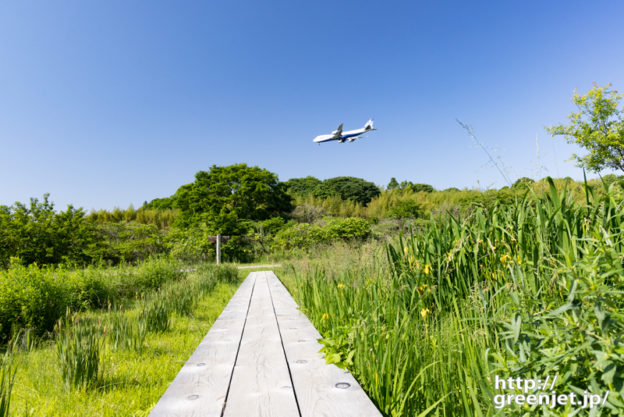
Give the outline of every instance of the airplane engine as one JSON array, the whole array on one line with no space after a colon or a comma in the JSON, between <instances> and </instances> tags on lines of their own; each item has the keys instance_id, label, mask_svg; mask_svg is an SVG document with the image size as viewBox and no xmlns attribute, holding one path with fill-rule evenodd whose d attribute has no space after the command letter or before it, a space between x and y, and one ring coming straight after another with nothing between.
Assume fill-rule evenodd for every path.
<instances>
[{"instance_id":1,"label":"airplane engine","mask_svg":"<svg viewBox=\"0 0 624 417\"><path fill-rule=\"evenodd\" d=\"M356 139L354 138L349 138L348 141L350 142L352 142Z\"/></svg>"}]
</instances>

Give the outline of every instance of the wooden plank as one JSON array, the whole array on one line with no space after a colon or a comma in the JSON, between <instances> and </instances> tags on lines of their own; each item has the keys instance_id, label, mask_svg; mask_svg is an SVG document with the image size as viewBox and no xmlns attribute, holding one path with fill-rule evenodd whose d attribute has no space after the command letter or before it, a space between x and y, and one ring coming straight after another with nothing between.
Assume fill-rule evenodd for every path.
<instances>
[{"instance_id":1,"label":"wooden plank","mask_svg":"<svg viewBox=\"0 0 624 417\"><path fill-rule=\"evenodd\" d=\"M248 310L250 299L253 294L256 276L250 274L247 279L243 282L212 327L148 416L155 417L169 416L174 417L207 416L220 417L224 404Z\"/></svg>"},{"instance_id":2,"label":"wooden plank","mask_svg":"<svg viewBox=\"0 0 624 417\"><path fill-rule=\"evenodd\" d=\"M341 369L334 365L328 365L319 351L322 346L317 340L321 336L304 314L298 310L297 305L284 286L272 272L268 272L265 276L268 281L282 339L302 417L317 416L363 417L370 416L382 416L355 379L349 372Z\"/></svg>"},{"instance_id":3,"label":"wooden plank","mask_svg":"<svg viewBox=\"0 0 624 417\"><path fill-rule=\"evenodd\" d=\"M248 417L259 416L298 417L299 413L277 325L265 272L254 272L250 274L257 277L238 357L235 367L224 413L224 417Z\"/></svg>"}]
</instances>

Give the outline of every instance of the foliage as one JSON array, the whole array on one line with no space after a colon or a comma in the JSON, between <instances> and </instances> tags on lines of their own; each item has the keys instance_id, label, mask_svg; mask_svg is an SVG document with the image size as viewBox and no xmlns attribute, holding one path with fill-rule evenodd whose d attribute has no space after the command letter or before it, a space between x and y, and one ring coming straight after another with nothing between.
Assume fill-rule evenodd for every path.
<instances>
[{"instance_id":1,"label":"foliage","mask_svg":"<svg viewBox=\"0 0 624 417\"><path fill-rule=\"evenodd\" d=\"M624 203L615 183L601 193L586 187L585 200L578 201L566 187L559 188L548 178L544 194L525 189L522 198L475 207L464 219L448 215L433 219L417 232L386 247L387 263L378 258L369 262L352 259L341 267L311 265L304 271L295 272L295 281L289 285L301 306L323 336L324 351L329 360L349 368L385 415L409 415L468 416L497 414L492 398L501 392L488 382L498 376L542 379L559 375L555 390L559 393L573 392L610 393L606 406L597 411L603 415L620 415L623 408L624 386L621 375L624 364L624 346L621 336L624 330L624 286L622 262L624 255ZM589 415L589 411L570 407L509 406L504 415Z\"/></svg>"},{"instance_id":2,"label":"foliage","mask_svg":"<svg viewBox=\"0 0 624 417\"><path fill-rule=\"evenodd\" d=\"M128 223L120 222L109 222L101 224L97 228L97 233L99 245L91 248L88 252L89 257L93 260L98 260L117 264L121 262L137 262L165 252L164 239L164 235L155 224L143 224L132 221Z\"/></svg>"},{"instance_id":3,"label":"foliage","mask_svg":"<svg viewBox=\"0 0 624 417\"><path fill-rule=\"evenodd\" d=\"M313 194L316 188L322 185L322 181L312 176L308 176L304 178L294 178L290 179L284 183L287 189L288 193L294 196L306 197Z\"/></svg>"},{"instance_id":4,"label":"foliage","mask_svg":"<svg viewBox=\"0 0 624 417\"><path fill-rule=\"evenodd\" d=\"M292 210L290 197L286 194L284 185L279 182L276 175L266 170L256 167L248 167L245 163L222 167L213 165L209 171L199 171L195 177L195 182L181 187L177 200L177 204L180 210L180 221L185 225L205 223L213 233L232 234L237 231L237 223L240 219L255 220L263 220L286 213Z\"/></svg>"},{"instance_id":5,"label":"foliage","mask_svg":"<svg viewBox=\"0 0 624 417\"><path fill-rule=\"evenodd\" d=\"M568 118L569 125L558 124L547 129L553 136L563 136L570 143L576 144L586 149L589 153L584 156L573 155L579 166L586 168L590 171L598 172L606 168L624 170L624 109L618 108L620 101L624 96L616 90L611 90L609 86L595 86L581 97L576 90L572 99L579 111L571 113Z\"/></svg>"},{"instance_id":6,"label":"foliage","mask_svg":"<svg viewBox=\"0 0 624 417\"><path fill-rule=\"evenodd\" d=\"M15 361L20 363L11 400L11 415L20 416L32 415L53 416L107 417L126 416L147 416L151 410L180 370L182 364L193 352L229 300L236 289L236 284L225 284L219 277L217 286L208 293L202 295L193 314L189 316L173 316L169 331L162 333L147 333L140 350L124 348L123 343L116 349L110 337L104 338L101 351L99 377L90 389L67 390L64 386L56 355L56 346L52 344L43 344L35 350L14 353ZM123 315L131 322L136 321L141 306L137 305L122 312L100 310L81 314L81 319L102 323L108 326L108 315ZM193 288L195 281L205 276L195 271L188 278ZM214 268L210 266L205 272L212 277ZM221 268L214 275L222 278ZM229 280L231 270L227 267Z\"/></svg>"},{"instance_id":7,"label":"foliage","mask_svg":"<svg viewBox=\"0 0 624 417\"><path fill-rule=\"evenodd\" d=\"M427 193L435 191L432 185L427 184L417 183L413 183L410 181L403 181L400 183L395 179L397 178L392 177L389 183L386 188L386 189L390 191L395 190L403 190L413 192L427 192Z\"/></svg>"},{"instance_id":8,"label":"foliage","mask_svg":"<svg viewBox=\"0 0 624 417\"><path fill-rule=\"evenodd\" d=\"M102 210L92 211L87 215L87 219L92 222L98 224L103 225L107 223L137 223L147 225L154 225L160 230L167 230L174 222L178 214L178 210L169 208L148 208L147 205L135 210L131 205L128 209L124 210L117 208L111 211Z\"/></svg>"},{"instance_id":9,"label":"foliage","mask_svg":"<svg viewBox=\"0 0 624 417\"><path fill-rule=\"evenodd\" d=\"M175 209L176 205L176 196L160 198L156 198L152 200L148 203L147 202L141 207L144 209L168 210Z\"/></svg>"},{"instance_id":10,"label":"foliage","mask_svg":"<svg viewBox=\"0 0 624 417\"><path fill-rule=\"evenodd\" d=\"M410 199L400 200L397 204L389 208L385 216L389 218L406 219L413 218L417 218L422 216L422 210L420 205L417 201Z\"/></svg>"},{"instance_id":11,"label":"foliage","mask_svg":"<svg viewBox=\"0 0 624 417\"><path fill-rule=\"evenodd\" d=\"M281 251L295 249L308 249L315 244L322 243L329 243L341 240L363 240L371 235L371 225L366 219L349 217L350 218L327 218L324 225L317 224L297 223L292 223L288 226L281 229L277 232L272 242L271 246L273 250Z\"/></svg>"},{"instance_id":12,"label":"foliage","mask_svg":"<svg viewBox=\"0 0 624 417\"><path fill-rule=\"evenodd\" d=\"M29 205L17 203L9 207L0 205L0 267L8 266L10 257L18 257L27 263L52 264L67 260L83 264L89 260L88 250L96 241L95 234L92 226L85 218L85 212L81 209L76 209L70 205L67 210L59 213L54 212L54 205L49 200L49 195L45 194L42 201L32 197Z\"/></svg>"},{"instance_id":13,"label":"foliage","mask_svg":"<svg viewBox=\"0 0 624 417\"><path fill-rule=\"evenodd\" d=\"M5 341L14 333L22 329L30 329L40 336L53 330L55 323L69 309L73 311L105 307L110 302L115 303L134 297L138 294L160 288L165 284L180 279L185 273L181 271L181 264L172 260L152 259L134 267L120 267L105 269L92 267L74 270L61 267L42 267L32 264L27 267L15 261L7 271L0 271L0 340Z\"/></svg>"},{"instance_id":14,"label":"foliage","mask_svg":"<svg viewBox=\"0 0 624 417\"><path fill-rule=\"evenodd\" d=\"M380 194L379 188L374 184L359 178L343 176L327 179L314 189L313 193L315 197L324 198L331 196L337 195L343 200L350 200L358 204L366 205L373 198Z\"/></svg>"},{"instance_id":15,"label":"foliage","mask_svg":"<svg viewBox=\"0 0 624 417\"><path fill-rule=\"evenodd\" d=\"M513 183L512 187L513 189L520 188L530 188L531 185L535 183L536 182L532 179L527 177L521 177Z\"/></svg>"}]
</instances>

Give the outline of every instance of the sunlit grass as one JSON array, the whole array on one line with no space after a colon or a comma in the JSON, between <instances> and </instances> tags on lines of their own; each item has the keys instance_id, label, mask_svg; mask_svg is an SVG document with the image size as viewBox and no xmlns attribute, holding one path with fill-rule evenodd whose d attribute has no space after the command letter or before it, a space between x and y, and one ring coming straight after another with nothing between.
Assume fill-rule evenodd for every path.
<instances>
[{"instance_id":1,"label":"sunlit grass","mask_svg":"<svg viewBox=\"0 0 624 417\"><path fill-rule=\"evenodd\" d=\"M13 359L19 364L11 400L11 415L84 416L145 416L159 399L221 312L235 291L237 284L229 283L218 283L212 292L201 300L190 317L174 315L168 330L160 333L149 332L145 339L144 346L141 350L115 349L108 343L104 343L100 365L102 374L93 388L72 391L65 388L57 358L55 347L52 342L30 352L18 352Z\"/></svg>"},{"instance_id":2,"label":"sunlit grass","mask_svg":"<svg viewBox=\"0 0 624 417\"><path fill-rule=\"evenodd\" d=\"M622 415L624 392L624 344L620 336L624 333L624 268L621 261L624 257L624 201L613 189L595 197L588 188L584 205L551 182L548 194L538 196L530 193L512 203L477 209L462 219L451 216L433 219L425 227L386 246L385 250L341 247L330 248L317 259L302 259L285 268L280 277L322 335L327 360L350 369L384 415L391 416L570 415L574 407L513 406L500 410L494 408L493 396L498 393L490 382L494 375L539 379L558 374L557 391L567 393L585 389L595 393L611 392L601 415ZM587 415L587 409L575 415Z\"/></svg>"}]
</instances>

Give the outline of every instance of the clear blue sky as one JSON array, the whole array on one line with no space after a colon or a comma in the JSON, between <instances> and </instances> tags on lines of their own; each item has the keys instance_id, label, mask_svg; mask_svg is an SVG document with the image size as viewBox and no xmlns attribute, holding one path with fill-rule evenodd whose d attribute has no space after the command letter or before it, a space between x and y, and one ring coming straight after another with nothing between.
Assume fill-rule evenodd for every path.
<instances>
[{"instance_id":1,"label":"clear blue sky","mask_svg":"<svg viewBox=\"0 0 624 417\"><path fill-rule=\"evenodd\" d=\"M49 194L60 210L70 203L89 209L137 206L154 198L171 195L181 185L193 181L195 172L217 165L243 162L271 170L282 180L312 175L322 179L342 175L358 176L384 186L391 178L431 184L440 189L451 187L501 187L505 182L456 122L457 118L472 126L478 138L499 157L512 181L522 176L582 177L581 171L566 160L575 149L548 135L543 126L563 122L574 108L570 100L575 88L584 93L596 82L624 91L624 3L620 1L427 1L384 2L284 1L14 1L0 3L0 205ZM335 129L343 121L346 130L361 127L371 116L379 130L354 143L313 145L312 138Z\"/></svg>"}]
</instances>

